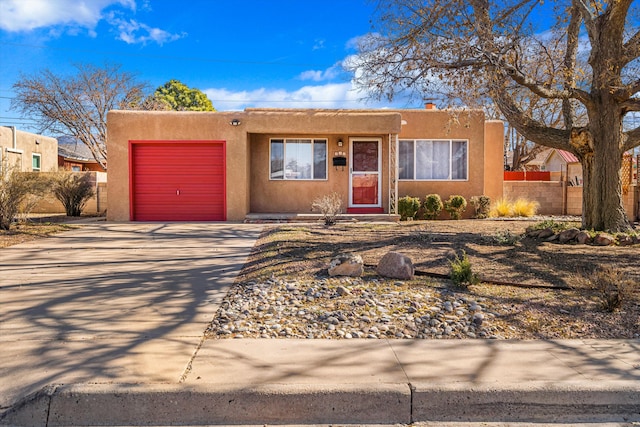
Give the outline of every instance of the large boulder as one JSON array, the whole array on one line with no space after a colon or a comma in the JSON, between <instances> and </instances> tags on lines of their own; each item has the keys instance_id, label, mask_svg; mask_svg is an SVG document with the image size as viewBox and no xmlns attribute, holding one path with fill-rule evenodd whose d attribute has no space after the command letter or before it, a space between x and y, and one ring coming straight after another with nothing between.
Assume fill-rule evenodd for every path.
<instances>
[{"instance_id":1,"label":"large boulder","mask_svg":"<svg viewBox=\"0 0 640 427\"><path fill-rule=\"evenodd\" d=\"M363 267L363 261L361 256L354 254L341 254L334 258L330 263L328 269L329 276L345 276L358 277L362 276L364 268Z\"/></svg>"},{"instance_id":2,"label":"large boulder","mask_svg":"<svg viewBox=\"0 0 640 427\"><path fill-rule=\"evenodd\" d=\"M406 255L396 252L390 252L383 256L383 257L379 262L376 270L378 274L384 277L405 280L411 280L414 276L414 268L411 259Z\"/></svg>"}]
</instances>

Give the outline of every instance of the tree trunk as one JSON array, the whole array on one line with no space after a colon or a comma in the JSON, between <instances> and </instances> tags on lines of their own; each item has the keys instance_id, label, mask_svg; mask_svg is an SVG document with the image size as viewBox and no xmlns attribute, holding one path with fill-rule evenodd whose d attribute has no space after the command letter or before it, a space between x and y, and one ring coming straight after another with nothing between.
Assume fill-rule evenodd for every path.
<instances>
[{"instance_id":1,"label":"tree trunk","mask_svg":"<svg viewBox=\"0 0 640 427\"><path fill-rule=\"evenodd\" d=\"M632 227L625 212L622 196L621 172L623 152L622 148L622 122L615 106L601 103L594 114L590 118L590 124L587 130L573 133L571 143L580 152L583 171L583 185L582 224L585 229L591 229L600 231L621 232L629 231Z\"/></svg>"}]
</instances>

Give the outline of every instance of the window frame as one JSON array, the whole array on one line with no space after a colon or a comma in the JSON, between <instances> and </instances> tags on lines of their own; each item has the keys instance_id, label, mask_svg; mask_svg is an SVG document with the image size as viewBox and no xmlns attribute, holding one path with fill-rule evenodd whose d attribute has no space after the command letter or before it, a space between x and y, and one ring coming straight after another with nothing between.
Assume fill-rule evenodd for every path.
<instances>
[{"instance_id":1,"label":"window frame","mask_svg":"<svg viewBox=\"0 0 640 427\"><path fill-rule=\"evenodd\" d=\"M269 155L268 159L269 163L269 181L283 182L286 181L294 182L299 181L328 181L329 161L329 137L306 137L275 137L269 138ZM295 141L308 141L311 146L311 178L286 178L285 168L287 153L287 142L291 143ZM272 151L273 143L281 143L283 156L282 174L282 178L274 178L272 167L273 166ZM324 170L324 178L315 178L316 172L315 160L316 148L316 144L324 145L325 149Z\"/></svg>"},{"instance_id":2,"label":"window frame","mask_svg":"<svg viewBox=\"0 0 640 427\"><path fill-rule=\"evenodd\" d=\"M32 159L31 168L33 172L41 172L42 166L42 157L41 153L32 153ZM34 161L37 157L38 159L38 165L37 169L35 168L34 167Z\"/></svg>"},{"instance_id":3,"label":"window frame","mask_svg":"<svg viewBox=\"0 0 640 427\"><path fill-rule=\"evenodd\" d=\"M398 180L405 182L464 182L469 181L469 139L465 139L457 138L453 139L435 138L398 138L398 154L400 154L400 145L404 142L412 142L413 170L413 177L409 178L401 178L398 172ZM448 178L416 178L418 170L418 165L416 152L417 142L419 141L442 142L447 142L449 146ZM453 150L454 142L464 142L466 150L465 178L452 178L453 173L454 155ZM398 167L400 167L400 156L398 159Z\"/></svg>"}]
</instances>

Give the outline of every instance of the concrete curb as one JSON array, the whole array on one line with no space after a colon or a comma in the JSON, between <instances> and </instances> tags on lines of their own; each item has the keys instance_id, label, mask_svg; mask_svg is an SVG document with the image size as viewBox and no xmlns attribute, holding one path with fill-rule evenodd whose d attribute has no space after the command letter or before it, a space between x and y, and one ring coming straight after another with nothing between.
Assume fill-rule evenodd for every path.
<instances>
[{"instance_id":1,"label":"concrete curb","mask_svg":"<svg viewBox=\"0 0 640 427\"><path fill-rule=\"evenodd\" d=\"M582 382L503 384L472 384L468 383L434 384L351 384L329 385L273 384L245 388L215 385L188 386L176 384L80 384L49 386L24 399L0 416L0 425L22 426L101 425L193 425L335 424L407 424L413 422L487 422L582 423L640 422L640 384L636 381L617 381L604 383Z\"/></svg>"}]
</instances>

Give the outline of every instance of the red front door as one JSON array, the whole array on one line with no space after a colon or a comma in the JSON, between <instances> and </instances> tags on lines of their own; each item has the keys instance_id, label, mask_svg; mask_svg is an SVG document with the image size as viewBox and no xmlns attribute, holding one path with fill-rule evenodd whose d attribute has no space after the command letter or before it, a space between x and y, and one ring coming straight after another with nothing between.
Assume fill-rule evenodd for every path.
<instances>
[{"instance_id":1,"label":"red front door","mask_svg":"<svg viewBox=\"0 0 640 427\"><path fill-rule=\"evenodd\" d=\"M381 140L373 138L350 139L351 152L350 179L350 193L349 208L381 208L380 186L381 164Z\"/></svg>"}]
</instances>

